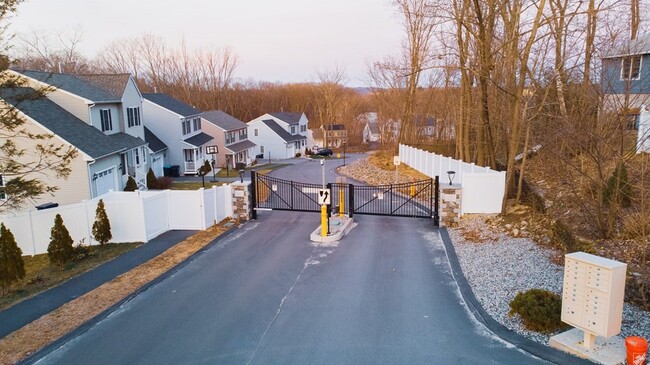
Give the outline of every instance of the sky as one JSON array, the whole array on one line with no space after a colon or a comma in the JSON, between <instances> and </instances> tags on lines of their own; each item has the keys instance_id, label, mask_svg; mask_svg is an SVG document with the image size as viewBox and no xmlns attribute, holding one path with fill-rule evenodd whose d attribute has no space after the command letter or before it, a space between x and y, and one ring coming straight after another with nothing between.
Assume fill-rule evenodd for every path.
<instances>
[{"instance_id":1,"label":"sky","mask_svg":"<svg viewBox=\"0 0 650 365\"><path fill-rule=\"evenodd\" d=\"M81 52L92 58L109 42L120 39L137 37L149 33L162 37L170 45L177 45L184 39L190 47L231 47L240 59L235 75L239 79L278 82L302 82L317 81L316 70L331 70L337 67L345 71L347 86L366 86L367 63L398 52L403 32L389 0L173 0L25 0L11 20L10 33L43 31L55 33L79 27L82 32Z\"/></svg>"}]
</instances>

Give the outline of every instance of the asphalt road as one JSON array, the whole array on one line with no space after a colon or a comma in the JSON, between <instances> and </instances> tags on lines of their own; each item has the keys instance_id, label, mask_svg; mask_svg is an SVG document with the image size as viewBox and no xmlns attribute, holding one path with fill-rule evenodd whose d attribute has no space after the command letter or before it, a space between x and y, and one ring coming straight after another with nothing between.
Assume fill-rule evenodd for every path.
<instances>
[{"instance_id":1,"label":"asphalt road","mask_svg":"<svg viewBox=\"0 0 650 365\"><path fill-rule=\"evenodd\" d=\"M452 274L443 245L430 220L420 219L365 216L356 216L357 226L334 247L316 246L308 241L309 233L319 225L318 213L274 212L259 212L257 221L248 223L226 239L213 246L171 276L137 296L82 333L66 342L36 363L43 364L377 364L539 364L546 363L498 339L473 318L464 303ZM291 179L298 175L311 182L318 176L320 165L307 162L276 171L275 175Z\"/></svg>"}]
</instances>

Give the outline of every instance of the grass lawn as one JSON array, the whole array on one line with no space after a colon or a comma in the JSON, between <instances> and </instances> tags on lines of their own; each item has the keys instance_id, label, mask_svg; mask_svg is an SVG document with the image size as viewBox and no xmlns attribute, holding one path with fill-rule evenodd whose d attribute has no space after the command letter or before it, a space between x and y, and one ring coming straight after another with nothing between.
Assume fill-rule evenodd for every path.
<instances>
[{"instance_id":1,"label":"grass lawn","mask_svg":"<svg viewBox=\"0 0 650 365\"><path fill-rule=\"evenodd\" d=\"M186 181L181 182L174 182L170 189L173 190L197 190L203 187L202 182L200 181L192 181L190 182ZM205 188L208 189L212 188L214 186L220 186L226 184L223 182L211 182L212 178L210 175L210 177L206 176L205 181Z\"/></svg>"},{"instance_id":2,"label":"grass lawn","mask_svg":"<svg viewBox=\"0 0 650 365\"><path fill-rule=\"evenodd\" d=\"M0 297L0 309L4 309L19 301L58 285L63 282L133 249L139 246L142 243L108 243L110 244L91 246L84 246L88 251L88 256L69 263L62 268L50 264L49 259L47 254L43 254L23 257L25 265L26 276L22 281L12 283L10 292L6 295Z\"/></svg>"}]
</instances>

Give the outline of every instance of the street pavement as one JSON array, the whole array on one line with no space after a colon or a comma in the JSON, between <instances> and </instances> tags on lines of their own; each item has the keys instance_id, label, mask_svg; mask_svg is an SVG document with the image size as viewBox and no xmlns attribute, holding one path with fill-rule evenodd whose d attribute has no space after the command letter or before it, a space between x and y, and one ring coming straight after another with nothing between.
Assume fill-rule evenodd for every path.
<instances>
[{"instance_id":1,"label":"street pavement","mask_svg":"<svg viewBox=\"0 0 650 365\"><path fill-rule=\"evenodd\" d=\"M257 221L250 222L198 255L180 269L123 304L97 322L76 332L26 362L42 364L421 364L544 364L548 363L500 339L474 318L461 295L439 233L428 219L418 219L369 216L354 216L358 225L336 245L318 246L309 241L309 235L319 224L318 213L274 212L259 212ZM307 182L319 182L321 169L317 162L306 162L273 172L275 176ZM331 179L336 163L329 160L322 169Z\"/></svg>"}]
</instances>

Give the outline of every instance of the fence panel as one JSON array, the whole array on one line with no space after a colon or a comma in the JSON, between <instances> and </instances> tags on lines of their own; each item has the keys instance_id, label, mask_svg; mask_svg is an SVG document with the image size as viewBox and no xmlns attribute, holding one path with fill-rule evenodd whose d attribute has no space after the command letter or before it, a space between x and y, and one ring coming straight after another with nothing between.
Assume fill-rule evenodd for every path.
<instances>
[{"instance_id":1,"label":"fence panel","mask_svg":"<svg viewBox=\"0 0 650 365\"><path fill-rule=\"evenodd\" d=\"M505 172L489 173L467 173L465 181L462 186L461 209L461 213L500 213L502 209L502 202L505 191Z\"/></svg>"},{"instance_id":2,"label":"fence panel","mask_svg":"<svg viewBox=\"0 0 650 365\"><path fill-rule=\"evenodd\" d=\"M167 196L166 192L158 192L155 194L143 196L143 204L144 220L146 231L146 237L148 241L169 230L169 222L167 218L169 209Z\"/></svg>"}]
</instances>

